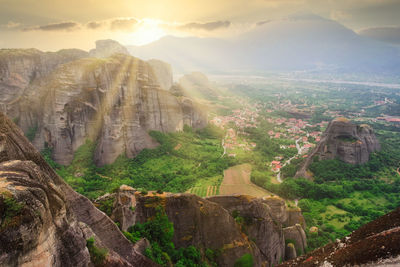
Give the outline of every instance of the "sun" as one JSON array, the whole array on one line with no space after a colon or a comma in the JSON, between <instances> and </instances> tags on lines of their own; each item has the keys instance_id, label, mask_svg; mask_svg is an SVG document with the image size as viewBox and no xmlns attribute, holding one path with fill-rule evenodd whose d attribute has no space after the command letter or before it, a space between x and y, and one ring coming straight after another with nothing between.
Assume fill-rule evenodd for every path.
<instances>
[{"instance_id":1,"label":"sun","mask_svg":"<svg viewBox=\"0 0 400 267\"><path fill-rule=\"evenodd\" d=\"M130 32L129 38L130 42L135 45L144 45L155 41L166 35L166 33L164 29L160 26L162 22L158 20L152 19L143 19L139 22L137 30L131 33Z\"/></svg>"}]
</instances>

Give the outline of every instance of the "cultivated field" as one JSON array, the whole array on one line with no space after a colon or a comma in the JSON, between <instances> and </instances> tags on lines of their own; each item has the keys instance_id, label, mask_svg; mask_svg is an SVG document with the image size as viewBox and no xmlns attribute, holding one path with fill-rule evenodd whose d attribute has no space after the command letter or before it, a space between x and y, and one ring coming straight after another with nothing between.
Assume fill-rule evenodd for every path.
<instances>
[{"instance_id":1,"label":"cultivated field","mask_svg":"<svg viewBox=\"0 0 400 267\"><path fill-rule=\"evenodd\" d=\"M223 178L221 177L223 176L214 176L216 177L212 177L198 181L194 187L190 188L187 192L190 193L195 194L201 197L205 197L217 195L219 194L219 187Z\"/></svg>"},{"instance_id":2,"label":"cultivated field","mask_svg":"<svg viewBox=\"0 0 400 267\"><path fill-rule=\"evenodd\" d=\"M251 169L251 164L240 164L242 165L237 165L230 168L224 171L224 178L220 186L219 191L219 195L243 194L250 195L256 197L262 197L267 196L272 194L269 191L257 186L250 181Z\"/></svg>"}]
</instances>

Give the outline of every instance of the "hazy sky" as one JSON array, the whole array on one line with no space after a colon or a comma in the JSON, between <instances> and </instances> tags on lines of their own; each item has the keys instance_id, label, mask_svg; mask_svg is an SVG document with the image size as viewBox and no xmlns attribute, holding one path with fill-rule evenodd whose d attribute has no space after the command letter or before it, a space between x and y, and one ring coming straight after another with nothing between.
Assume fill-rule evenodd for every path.
<instances>
[{"instance_id":1,"label":"hazy sky","mask_svg":"<svg viewBox=\"0 0 400 267\"><path fill-rule=\"evenodd\" d=\"M53 50L72 47L87 49L93 48L95 40L100 39L111 38L126 44L145 44L168 34L184 36L210 36L215 37L232 35L248 30L263 21L282 19L294 13L312 13L335 20L358 32L362 32L369 36L400 43L400 0L67 0L0 0L0 47L34 47L44 50Z\"/></svg>"}]
</instances>

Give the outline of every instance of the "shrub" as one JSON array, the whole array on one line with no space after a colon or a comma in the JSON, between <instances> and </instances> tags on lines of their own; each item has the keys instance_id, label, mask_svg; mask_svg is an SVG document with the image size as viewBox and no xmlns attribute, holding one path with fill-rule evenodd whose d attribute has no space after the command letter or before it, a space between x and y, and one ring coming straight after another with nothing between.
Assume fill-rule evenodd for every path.
<instances>
[{"instance_id":1,"label":"shrub","mask_svg":"<svg viewBox=\"0 0 400 267\"><path fill-rule=\"evenodd\" d=\"M254 263L252 254L246 253L234 263L234 267L253 267Z\"/></svg>"},{"instance_id":2,"label":"shrub","mask_svg":"<svg viewBox=\"0 0 400 267\"><path fill-rule=\"evenodd\" d=\"M94 265L97 266L104 264L104 262L108 253L108 252L106 249L95 246L95 241L93 237L92 237L88 239L87 240L86 245L89 251L91 260Z\"/></svg>"},{"instance_id":3,"label":"shrub","mask_svg":"<svg viewBox=\"0 0 400 267\"><path fill-rule=\"evenodd\" d=\"M38 130L38 126L36 125L34 126L29 128L26 134L26 136L29 141L33 141L33 140L35 137Z\"/></svg>"}]
</instances>

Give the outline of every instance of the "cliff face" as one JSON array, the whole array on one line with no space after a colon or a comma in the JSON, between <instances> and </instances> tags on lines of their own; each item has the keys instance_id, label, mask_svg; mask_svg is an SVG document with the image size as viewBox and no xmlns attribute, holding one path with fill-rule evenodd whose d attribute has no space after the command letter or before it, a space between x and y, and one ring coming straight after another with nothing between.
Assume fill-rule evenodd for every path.
<instances>
[{"instance_id":1,"label":"cliff face","mask_svg":"<svg viewBox=\"0 0 400 267\"><path fill-rule=\"evenodd\" d=\"M295 258L297 250L303 253L307 245L303 225L305 228L304 219L301 214L296 219L290 215L291 211L287 209L284 200L278 197L256 198L244 195L226 196L215 196L204 199L191 194L173 194L169 193L142 195L133 188L123 185L115 193L106 195L95 201L99 206L103 201L112 200L113 208L109 210L112 219L120 224L121 229L126 229L135 224L147 221L155 215L155 208L159 206L163 207L169 219L174 225L174 243L178 248L192 245L203 250L207 248L224 252L218 258L218 266L232 266L236 260L246 253L252 254L256 262L256 266L270 266L278 264L282 260ZM289 239L292 243L293 251L285 252L285 243Z\"/></svg>"},{"instance_id":2,"label":"cliff face","mask_svg":"<svg viewBox=\"0 0 400 267\"><path fill-rule=\"evenodd\" d=\"M380 145L374 133L373 129L369 126L364 124L359 126L352 123L348 120L344 118L338 118L330 122L320 141L310 154L305 163L296 174L296 177L308 177L307 169L313 158L316 156L321 160L337 158L349 164L362 164L367 162L371 153L380 150Z\"/></svg>"},{"instance_id":3,"label":"cliff face","mask_svg":"<svg viewBox=\"0 0 400 267\"><path fill-rule=\"evenodd\" d=\"M161 88L165 90L169 90L171 87L173 83L173 73L171 65L165 62L158 60L152 59L147 61L147 62L152 68L155 75L157 79L157 81Z\"/></svg>"},{"instance_id":4,"label":"cliff face","mask_svg":"<svg viewBox=\"0 0 400 267\"><path fill-rule=\"evenodd\" d=\"M4 115L0 112L0 266L87 266L91 264L90 254L86 246L86 239L94 237L96 246L107 249L108 253L105 262L106 266L156 266L152 262L142 255L122 234L111 219L94 207L88 199L73 191L51 168L45 161L40 154L28 141L20 130Z\"/></svg>"},{"instance_id":5,"label":"cliff face","mask_svg":"<svg viewBox=\"0 0 400 267\"><path fill-rule=\"evenodd\" d=\"M82 50L74 49L61 50L57 52L44 52L34 49L0 49L0 111L7 113L11 118L16 118L17 108L15 104L21 96L22 96L29 85L36 80L43 78L50 74L57 66L80 58L87 57L88 53Z\"/></svg>"},{"instance_id":6,"label":"cliff face","mask_svg":"<svg viewBox=\"0 0 400 267\"><path fill-rule=\"evenodd\" d=\"M84 58L67 63L56 65L45 65L43 74L32 76L35 71L29 72L29 66L35 69L36 63L25 56L8 55L0 66L4 66L0 86L1 102L7 115L17 121L19 126L26 132L31 131L34 145L40 150L46 145L53 147L53 157L56 162L66 165L70 163L73 157L73 152L88 139L96 140L98 145L96 149L95 160L98 165L111 163L120 155L124 153L129 157L133 157L143 149L157 146L156 142L150 138L147 131L154 130L165 132L182 130L185 124L194 127L203 127L206 123L206 115L197 104L187 98L177 98L167 91L160 88L156 74L150 64L128 55L117 54L106 59ZM24 54L26 50L17 50L16 54L20 53Z\"/></svg>"},{"instance_id":7,"label":"cliff face","mask_svg":"<svg viewBox=\"0 0 400 267\"><path fill-rule=\"evenodd\" d=\"M154 196L152 195L142 196L138 192L136 195L136 206L135 210L136 218L136 222L144 222L156 214L155 206L163 206L169 219L174 224L174 233L173 242L177 248L186 247L192 245L199 248L209 248L215 250L222 251L216 260L219 266L233 266L236 260L248 252L253 255L255 266L262 266L262 264L267 264L258 247L245 236L241 231L235 220L226 209L216 203L191 194L166 194Z\"/></svg>"}]
</instances>

